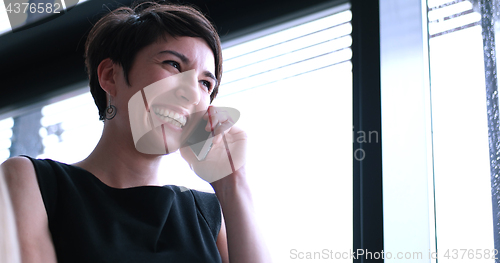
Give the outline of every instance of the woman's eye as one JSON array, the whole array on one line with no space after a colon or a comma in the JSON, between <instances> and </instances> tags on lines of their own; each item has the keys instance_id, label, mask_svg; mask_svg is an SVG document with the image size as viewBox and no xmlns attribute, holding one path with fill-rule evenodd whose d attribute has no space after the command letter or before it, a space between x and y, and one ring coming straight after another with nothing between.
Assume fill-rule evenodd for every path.
<instances>
[{"instance_id":1,"label":"woman's eye","mask_svg":"<svg viewBox=\"0 0 500 263\"><path fill-rule=\"evenodd\" d=\"M180 64L174 61L163 61L163 64L167 64L170 65L180 71L181 71L181 69Z\"/></svg>"},{"instance_id":2,"label":"woman's eye","mask_svg":"<svg viewBox=\"0 0 500 263\"><path fill-rule=\"evenodd\" d=\"M202 80L200 82L205 88L206 86L206 90L209 92L211 92L211 89L212 85L210 81Z\"/></svg>"}]
</instances>

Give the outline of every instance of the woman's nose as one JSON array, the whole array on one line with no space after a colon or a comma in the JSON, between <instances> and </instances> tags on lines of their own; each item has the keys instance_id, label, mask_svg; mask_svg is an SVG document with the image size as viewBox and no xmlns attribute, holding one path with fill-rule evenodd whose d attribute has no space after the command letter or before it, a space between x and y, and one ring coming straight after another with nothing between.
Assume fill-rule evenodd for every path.
<instances>
[{"instance_id":1,"label":"woman's nose","mask_svg":"<svg viewBox=\"0 0 500 263\"><path fill-rule=\"evenodd\" d=\"M176 91L176 95L187 104L192 104L196 105L199 103L201 95L200 90L198 86L198 80L196 75L196 71L194 69L181 73L182 75L179 81L179 85Z\"/></svg>"}]
</instances>

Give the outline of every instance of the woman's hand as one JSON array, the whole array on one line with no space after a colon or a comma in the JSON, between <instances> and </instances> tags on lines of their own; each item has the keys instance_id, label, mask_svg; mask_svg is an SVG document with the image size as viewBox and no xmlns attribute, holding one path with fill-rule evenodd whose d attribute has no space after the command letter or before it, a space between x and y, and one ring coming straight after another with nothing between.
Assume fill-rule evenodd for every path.
<instances>
[{"instance_id":1,"label":"woman's hand","mask_svg":"<svg viewBox=\"0 0 500 263\"><path fill-rule=\"evenodd\" d=\"M211 183L230 175L244 166L246 161L246 153L247 137L245 132L234 124L233 120L228 112L220 108L210 106L203 118L208 121L205 130L210 131L215 135L212 147L204 161L199 161L189 147L180 148L181 155L190 165L192 169L196 174L207 182Z\"/></svg>"},{"instance_id":2,"label":"woman's hand","mask_svg":"<svg viewBox=\"0 0 500 263\"><path fill-rule=\"evenodd\" d=\"M204 119L208 120L206 131L213 130L215 135L212 148L204 161L198 161L193 152L187 147L181 148L181 155L191 166L197 175L211 184L221 205L226 232L226 236L222 238L221 244L227 244L229 262L252 263L264 263L271 262L271 257L263 239L254 216L253 203L250 190L246 180L246 173L245 168L247 137L243 130L235 126L229 114L221 109L210 107Z\"/></svg>"}]
</instances>

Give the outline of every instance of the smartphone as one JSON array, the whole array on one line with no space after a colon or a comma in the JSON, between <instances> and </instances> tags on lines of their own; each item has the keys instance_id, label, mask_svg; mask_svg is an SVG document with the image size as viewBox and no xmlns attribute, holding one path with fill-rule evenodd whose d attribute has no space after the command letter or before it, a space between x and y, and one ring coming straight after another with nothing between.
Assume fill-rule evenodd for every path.
<instances>
[{"instance_id":1,"label":"smartphone","mask_svg":"<svg viewBox=\"0 0 500 263\"><path fill-rule=\"evenodd\" d=\"M208 121L201 118L187 140L187 143L199 161L204 160L208 154L213 144L213 139L212 132L207 132L205 129Z\"/></svg>"}]
</instances>

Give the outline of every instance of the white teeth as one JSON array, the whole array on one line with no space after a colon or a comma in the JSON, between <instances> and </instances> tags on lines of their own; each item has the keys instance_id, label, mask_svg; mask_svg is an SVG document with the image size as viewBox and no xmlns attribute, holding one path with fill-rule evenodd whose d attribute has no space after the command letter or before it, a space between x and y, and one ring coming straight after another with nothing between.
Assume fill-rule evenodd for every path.
<instances>
[{"instance_id":1,"label":"white teeth","mask_svg":"<svg viewBox=\"0 0 500 263\"><path fill-rule=\"evenodd\" d=\"M178 127L183 127L186 123L186 117L175 112L165 109L155 107L154 109L153 109L157 116L158 116L163 120L172 124Z\"/></svg>"},{"instance_id":2,"label":"white teeth","mask_svg":"<svg viewBox=\"0 0 500 263\"><path fill-rule=\"evenodd\" d=\"M182 127L181 123L179 123L179 122L175 120L170 118L171 117L167 117L160 115L159 117L166 122L170 123L178 127Z\"/></svg>"}]
</instances>

